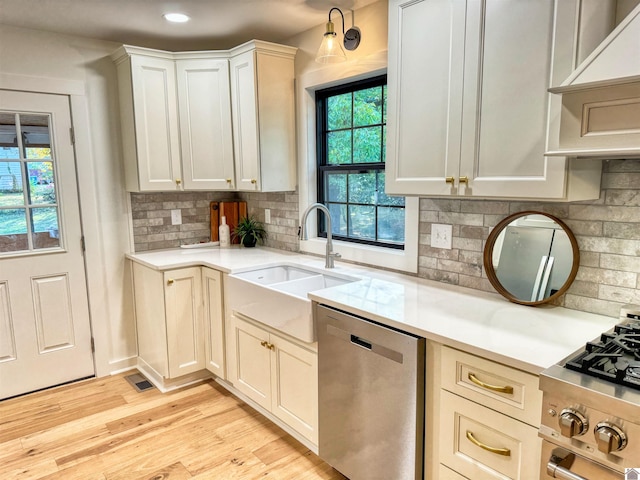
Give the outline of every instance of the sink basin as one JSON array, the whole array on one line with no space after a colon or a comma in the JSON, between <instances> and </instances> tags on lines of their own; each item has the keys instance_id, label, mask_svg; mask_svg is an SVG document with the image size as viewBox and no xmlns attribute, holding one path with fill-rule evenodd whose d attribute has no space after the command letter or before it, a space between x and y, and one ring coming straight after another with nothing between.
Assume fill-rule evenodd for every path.
<instances>
[{"instance_id":1,"label":"sink basin","mask_svg":"<svg viewBox=\"0 0 640 480\"><path fill-rule=\"evenodd\" d=\"M333 287L360 280L356 277L300 265L280 264L228 275L225 285L225 302L231 311L245 316L309 343L315 342L315 329L312 315L311 302L306 295L310 292Z\"/></svg>"}]
</instances>

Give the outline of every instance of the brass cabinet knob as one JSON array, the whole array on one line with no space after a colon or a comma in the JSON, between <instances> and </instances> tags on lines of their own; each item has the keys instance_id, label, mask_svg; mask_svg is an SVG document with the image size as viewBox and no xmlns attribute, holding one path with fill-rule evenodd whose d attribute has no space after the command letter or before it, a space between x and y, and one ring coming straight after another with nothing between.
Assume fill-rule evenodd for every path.
<instances>
[{"instance_id":1,"label":"brass cabinet knob","mask_svg":"<svg viewBox=\"0 0 640 480\"><path fill-rule=\"evenodd\" d=\"M463 183L467 185L469 184L469 180L468 176L463 176L459 177L459 183Z\"/></svg>"},{"instance_id":2,"label":"brass cabinet knob","mask_svg":"<svg viewBox=\"0 0 640 480\"><path fill-rule=\"evenodd\" d=\"M176 184L177 185L181 185L182 181L181 183L181 179L178 178L175 180Z\"/></svg>"},{"instance_id":3,"label":"brass cabinet knob","mask_svg":"<svg viewBox=\"0 0 640 480\"><path fill-rule=\"evenodd\" d=\"M167 281L167 285L170 286L174 284L174 279L168 279Z\"/></svg>"},{"instance_id":4,"label":"brass cabinet knob","mask_svg":"<svg viewBox=\"0 0 640 480\"><path fill-rule=\"evenodd\" d=\"M255 179L251 179L251 184L256 184L257 182L257 180Z\"/></svg>"},{"instance_id":5,"label":"brass cabinet knob","mask_svg":"<svg viewBox=\"0 0 640 480\"><path fill-rule=\"evenodd\" d=\"M227 184L231 184L232 183L232 179L228 178L227 177L226 182Z\"/></svg>"},{"instance_id":6,"label":"brass cabinet knob","mask_svg":"<svg viewBox=\"0 0 640 480\"><path fill-rule=\"evenodd\" d=\"M453 185L455 180L453 176L449 176L445 177L445 181L448 185L449 184Z\"/></svg>"}]
</instances>

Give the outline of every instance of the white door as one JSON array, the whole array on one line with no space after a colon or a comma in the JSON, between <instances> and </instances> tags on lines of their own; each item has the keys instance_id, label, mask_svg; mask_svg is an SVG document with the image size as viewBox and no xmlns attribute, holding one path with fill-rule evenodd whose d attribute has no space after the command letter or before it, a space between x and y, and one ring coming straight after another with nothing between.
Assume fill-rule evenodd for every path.
<instances>
[{"instance_id":1,"label":"white door","mask_svg":"<svg viewBox=\"0 0 640 480\"><path fill-rule=\"evenodd\" d=\"M82 237L68 96L40 94L0 90L0 398L5 398L81 378L94 375L88 305L82 247Z\"/></svg>"}]
</instances>

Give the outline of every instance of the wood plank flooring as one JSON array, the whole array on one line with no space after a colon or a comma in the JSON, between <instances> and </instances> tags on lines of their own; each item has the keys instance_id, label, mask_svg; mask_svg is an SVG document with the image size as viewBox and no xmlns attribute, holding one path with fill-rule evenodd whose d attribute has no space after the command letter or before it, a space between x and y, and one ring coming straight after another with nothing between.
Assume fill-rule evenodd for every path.
<instances>
[{"instance_id":1,"label":"wood plank flooring","mask_svg":"<svg viewBox=\"0 0 640 480\"><path fill-rule=\"evenodd\" d=\"M0 479L128 480L141 479L152 480L217 479L337 480L346 478L286 433L243 402L212 381L163 394L155 388L139 393L127 382L124 374L85 381L0 402Z\"/></svg>"}]
</instances>

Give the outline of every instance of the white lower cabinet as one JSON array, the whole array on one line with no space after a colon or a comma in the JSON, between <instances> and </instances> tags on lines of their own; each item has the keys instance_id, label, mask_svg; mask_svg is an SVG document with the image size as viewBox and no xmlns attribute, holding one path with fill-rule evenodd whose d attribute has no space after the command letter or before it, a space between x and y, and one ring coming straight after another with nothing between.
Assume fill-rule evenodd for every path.
<instances>
[{"instance_id":1,"label":"white lower cabinet","mask_svg":"<svg viewBox=\"0 0 640 480\"><path fill-rule=\"evenodd\" d=\"M221 378L226 378L225 365L224 329L222 275L219 271L208 268L202 268L202 283L204 307L204 333L205 361L206 369Z\"/></svg>"},{"instance_id":2,"label":"white lower cabinet","mask_svg":"<svg viewBox=\"0 0 640 480\"><path fill-rule=\"evenodd\" d=\"M171 380L179 378L188 379L190 375L202 376L198 374L205 369L204 331L201 272L200 267L186 268L161 272L134 262L133 269L137 334L138 338L138 368L145 374L162 390L169 390L172 385Z\"/></svg>"},{"instance_id":3,"label":"white lower cabinet","mask_svg":"<svg viewBox=\"0 0 640 480\"><path fill-rule=\"evenodd\" d=\"M441 480L478 479L506 479L523 480L538 478L539 471L541 442L538 435L543 397L538 389L538 376L467 353L438 344L432 344L431 357L435 380L429 385L433 389L434 407L430 435L436 440L431 447L435 450L426 456L435 459L431 472Z\"/></svg>"},{"instance_id":4,"label":"white lower cabinet","mask_svg":"<svg viewBox=\"0 0 640 480\"><path fill-rule=\"evenodd\" d=\"M286 339L275 331L256 323L232 315L228 316L227 351L228 379L237 390L284 422L314 444L318 441L317 427L318 391L317 368L317 353L315 344L304 344Z\"/></svg>"}]
</instances>

